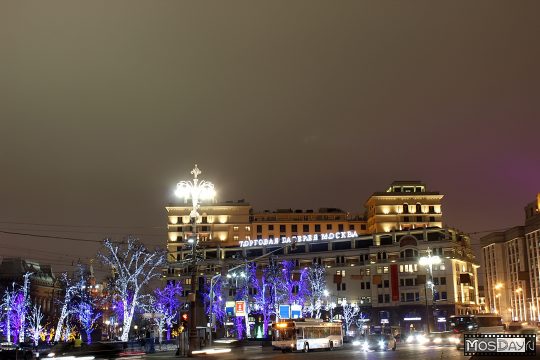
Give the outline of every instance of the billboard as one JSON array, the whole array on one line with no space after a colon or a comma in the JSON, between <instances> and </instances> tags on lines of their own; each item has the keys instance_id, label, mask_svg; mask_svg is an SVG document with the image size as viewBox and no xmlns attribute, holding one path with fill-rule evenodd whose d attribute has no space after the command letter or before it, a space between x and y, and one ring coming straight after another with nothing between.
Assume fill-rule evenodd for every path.
<instances>
[{"instance_id":1,"label":"billboard","mask_svg":"<svg viewBox=\"0 0 540 360\"><path fill-rule=\"evenodd\" d=\"M238 316L244 316L246 315L245 302L246 301L236 301L235 304L235 315Z\"/></svg>"}]
</instances>

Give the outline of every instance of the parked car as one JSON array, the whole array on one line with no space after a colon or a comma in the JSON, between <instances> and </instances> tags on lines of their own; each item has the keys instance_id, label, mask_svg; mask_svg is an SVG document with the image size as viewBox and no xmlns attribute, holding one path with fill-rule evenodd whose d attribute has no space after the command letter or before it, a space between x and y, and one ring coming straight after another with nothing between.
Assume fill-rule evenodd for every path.
<instances>
[{"instance_id":1,"label":"parked car","mask_svg":"<svg viewBox=\"0 0 540 360\"><path fill-rule=\"evenodd\" d=\"M11 360L11 359L15 360L21 359L28 360L33 359L34 355L31 349L23 348L17 344L5 342L0 344L0 359L3 360Z\"/></svg>"},{"instance_id":2,"label":"parked car","mask_svg":"<svg viewBox=\"0 0 540 360\"><path fill-rule=\"evenodd\" d=\"M363 346L364 351L375 350L380 350L384 351L391 350L395 351L397 346L396 340L392 335L382 334L371 334L366 336L364 341Z\"/></svg>"}]
</instances>

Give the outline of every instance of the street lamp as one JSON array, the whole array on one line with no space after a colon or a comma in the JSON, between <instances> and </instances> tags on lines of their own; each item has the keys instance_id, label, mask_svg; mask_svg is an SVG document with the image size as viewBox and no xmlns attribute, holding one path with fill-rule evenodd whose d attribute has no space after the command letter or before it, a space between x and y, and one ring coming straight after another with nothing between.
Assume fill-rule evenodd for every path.
<instances>
[{"instance_id":1,"label":"street lamp","mask_svg":"<svg viewBox=\"0 0 540 360\"><path fill-rule=\"evenodd\" d=\"M426 327L426 331L429 335L430 331L430 325L431 323L429 319L430 318L429 313L430 313L429 309L427 293L428 284L431 290L432 300L432 307L433 305L433 301L434 289L432 269L433 265L437 265L442 263L442 259L437 255L433 256L431 254L431 250L428 246L427 252L429 256L420 257L419 261L419 265L423 266L428 268L429 272L429 280L426 279L424 288L425 292L425 305Z\"/></svg>"},{"instance_id":2,"label":"street lamp","mask_svg":"<svg viewBox=\"0 0 540 360\"><path fill-rule=\"evenodd\" d=\"M177 185L175 195L186 200L191 199L192 205L190 215L190 220L192 227L193 237L188 240L192 247L191 270L191 293L189 298L190 304L189 310L190 310L189 353L190 357L197 344L196 315L195 307L196 301L195 297L196 291L197 257L196 251L198 239L197 236L197 220L199 216L200 201L205 200L210 200L214 198L216 194L214 184L205 180L197 179L201 173L196 164L194 168L191 172L193 179L192 181L180 181Z\"/></svg>"}]
</instances>

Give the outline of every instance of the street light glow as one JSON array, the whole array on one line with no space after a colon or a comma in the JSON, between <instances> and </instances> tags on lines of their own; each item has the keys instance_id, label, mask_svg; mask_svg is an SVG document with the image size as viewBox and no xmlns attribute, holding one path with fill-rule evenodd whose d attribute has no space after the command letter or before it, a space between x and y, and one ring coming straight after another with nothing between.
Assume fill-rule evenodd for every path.
<instances>
[{"instance_id":1,"label":"street light glow","mask_svg":"<svg viewBox=\"0 0 540 360\"><path fill-rule=\"evenodd\" d=\"M421 257L420 257L419 261L419 265L424 266L437 265L441 263L442 261L440 257L436 255L435 256Z\"/></svg>"}]
</instances>

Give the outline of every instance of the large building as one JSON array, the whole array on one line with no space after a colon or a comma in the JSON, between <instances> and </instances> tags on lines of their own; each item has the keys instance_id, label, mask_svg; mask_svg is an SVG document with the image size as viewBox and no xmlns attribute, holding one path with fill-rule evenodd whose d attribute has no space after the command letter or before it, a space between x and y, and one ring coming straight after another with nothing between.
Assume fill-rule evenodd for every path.
<instances>
[{"instance_id":1,"label":"large building","mask_svg":"<svg viewBox=\"0 0 540 360\"><path fill-rule=\"evenodd\" d=\"M482 253L485 269L485 294L488 307L493 312L500 313L507 322L514 321L526 321L535 322L540 321L540 290L539 286L540 262L540 249L539 245L540 237L540 193L535 201L530 203L525 208L525 221L524 225L514 227L504 231L491 233L481 238Z\"/></svg>"},{"instance_id":2,"label":"large building","mask_svg":"<svg viewBox=\"0 0 540 360\"><path fill-rule=\"evenodd\" d=\"M293 260L298 270L317 264L326 267L327 302L339 304L344 302L356 304L362 308L373 325L388 324L406 329L424 327L427 315L432 328L444 329L447 316L454 314L478 313L479 308L477 268L468 237L453 229L443 228L441 203L442 195L436 192L429 192L421 182L394 182L387 191L374 193L366 202L367 216L352 214L333 208L323 208L316 210L300 210L284 209L256 212L244 201L201 205L197 231L201 245L199 275L212 275L262 256L258 263L265 265L271 258L263 256L272 253L272 260ZM190 206L180 205L167 207L169 235L168 242L169 258L168 280L182 281L188 290L191 281L184 262L191 254L187 240L194 235L189 220ZM438 255L443 261L431 267L420 265L420 258Z\"/></svg>"},{"instance_id":3,"label":"large building","mask_svg":"<svg viewBox=\"0 0 540 360\"><path fill-rule=\"evenodd\" d=\"M19 286L23 285L25 273L30 273L29 295L32 303L40 305L45 316L53 318L56 307L55 302L59 300L61 291L61 286L53 272L50 265L41 265L37 262L20 258L4 258L0 265L0 289L10 287L14 282Z\"/></svg>"},{"instance_id":4,"label":"large building","mask_svg":"<svg viewBox=\"0 0 540 360\"><path fill-rule=\"evenodd\" d=\"M442 207L441 203L443 196L439 192L427 191L425 184L419 181L398 181L391 184L389 188L384 192L375 192L368 200L365 205L368 215L367 224L369 233L377 233L428 227L442 227Z\"/></svg>"}]
</instances>

